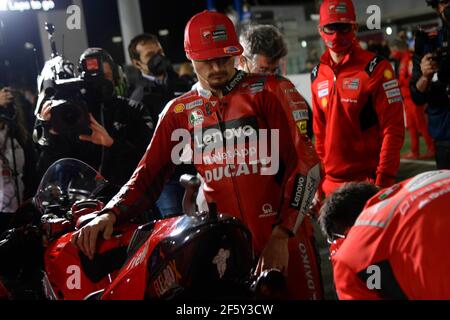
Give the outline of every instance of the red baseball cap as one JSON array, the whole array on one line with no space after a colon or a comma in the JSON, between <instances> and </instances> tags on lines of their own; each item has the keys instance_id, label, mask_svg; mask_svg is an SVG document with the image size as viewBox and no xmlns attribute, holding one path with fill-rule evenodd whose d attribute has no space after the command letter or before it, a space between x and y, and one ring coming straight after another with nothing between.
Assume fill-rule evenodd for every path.
<instances>
[{"instance_id":1,"label":"red baseball cap","mask_svg":"<svg viewBox=\"0 0 450 320\"><path fill-rule=\"evenodd\" d=\"M226 15L219 13L206 10L193 16L186 25L184 36L184 49L189 59L194 60L208 60L228 56L237 56L242 54L244 48L240 45L233 23Z\"/></svg>"},{"instance_id":2,"label":"red baseball cap","mask_svg":"<svg viewBox=\"0 0 450 320\"><path fill-rule=\"evenodd\" d=\"M336 23L356 23L356 18L355 9L352 0L324 0L320 7L320 18L319 25L322 26L329 24Z\"/></svg>"}]
</instances>

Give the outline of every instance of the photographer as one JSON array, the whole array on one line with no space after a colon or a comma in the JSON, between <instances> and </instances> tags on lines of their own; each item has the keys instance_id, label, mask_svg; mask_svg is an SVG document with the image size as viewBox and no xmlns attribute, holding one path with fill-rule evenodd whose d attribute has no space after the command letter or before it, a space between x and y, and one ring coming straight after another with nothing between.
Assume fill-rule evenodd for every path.
<instances>
[{"instance_id":1,"label":"photographer","mask_svg":"<svg viewBox=\"0 0 450 320\"><path fill-rule=\"evenodd\" d=\"M427 111L429 120L428 126L431 137L435 139L436 164L438 169L450 169L450 102L449 98L450 90L450 70L446 70L450 67L448 40L449 32L450 10L450 1L427 0L428 5L431 5L438 13L442 21L442 26L439 30L429 31L418 31L416 35L415 55L413 61L413 75L410 83L411 95L414 102L418 105L422 105L428 103Z\"/></svg>"},{"instance_id":2,"label":"photographer","mask_svg":"<svg viewBox=\"0 0 450 320\"><path fill-rule=\"evenodd\" d=\"M105 50L98 48L89 48L80 56L80 67L87 85L87 93L85 98L89 113L89 122L90 134L73 131L57 132L64 129L65 122L55 118L56 115L64 119L60 112L56 114L59 100L48 100L43 103L36 125L36 131L42 150L38 165L38 173L42 176L47 168L56 160L66 157L70 157L82 160L100 171L113 184L120 185L128 180L145 151L152 133L153 125L142 104L132 103L127 99L114 95L114 87L118 85L120 81L118 67L110 56ZM89 69L92 64L101 66L102 73L91 78L87 76ZM58 130L54 129L55 120L58 120Z\"/></svg>"},{"instance_id":3,"label":"photographer","mask_svg":"<svg viewBox=\"0 0 450 320\"><path fill-rule=\"evenodd\" d=\"M34 168L36 155L33 146L30 133L26 130L26 123L24 105L20 104L21 100L16 91L8 87L0 87L0 175L0 232L5 228L12 215L24 200L32 196L36 190L36 180L34 176Z\"/></svg>"}]
</instances>

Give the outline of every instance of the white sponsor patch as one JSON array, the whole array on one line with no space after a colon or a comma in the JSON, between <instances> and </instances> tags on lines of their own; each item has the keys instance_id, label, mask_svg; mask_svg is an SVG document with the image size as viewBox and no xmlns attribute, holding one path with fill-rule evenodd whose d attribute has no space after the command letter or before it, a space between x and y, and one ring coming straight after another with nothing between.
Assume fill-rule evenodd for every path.
<instances>
[{"instance_id":1,"label":"white sponsor patch","mask_svg":"<svg viewBox=\"0 0 450 320\"><path fill-rule=\"evenodd\" d=\"M293 116L295 121L306 120L310 119L309 118L308 115L308 111L306 110L297 110L293 111Z\"/></svg>"},{"instance_id":2,"label":"white sponsor patch","mask_svg":"<svg viewBox=\"0 0 450 320\"><path fill-rule=\"evenodd\" d=\"M396 80L393 80L383 83L383 87L385 91L395 88L399 87L398 86L398 81Z\"/></svg>"},{"instance_id":3,"label":"white sponsor patch","mask_svg":"<svg viewBox=\"0 0 450 320\"><path fill-rule=\"evenodd\" d=\"M391 89L393 90L386 91L386 96L389 98L397 97L400 96L401 98L401 92L399 88L395 88L397 89Z\"/></svg>"},{"instance_id":4,"label":"white sponsor patch","mask_svg":"<svg viewBox=\"0 0 450 320\"><path fill-rule=\"evenodd\" d=\"M189 110L199 106L202 106L203 104L203 100L201 99L197 99L199 100L196 100L185 105L186 110Z\"/></svg>"},{"instance_id":5,"label":"white sponsor patch","mask_svg":"<svg viewBox=\"0 0 450 320\"><path fill-rule=\"evenodd\" d=\"M319 90L318 93L319 98L321 98L329 95L329 89L327 88L321 90Z\"/></svg>"},{"instance_id":6,"label":"white sponsor patch","mask_svg":"<svg viewBox=\"0 0 450 320\"><path fill-rule=\"evenodd\" d=\"M403 101L402 97L397 97L389 99L388 100L389 104L391 104L397 102L403 102Z\"/></svg>"},{"instance_id":7,"label":"white sponsor patch","mask_svg":"<svg viewBox=\"0 0 450 320\"><path fill-rule=\"evenodd\" d=\"M343 98L342 97L341 102L346 103L352 103L357 104L358 102L358 100L347 98Z\"/></svg>"},{"instance_id":8,"label":"white sponsor patch","mask_svg":"<svg viewBox=\"0 0 450 320\"><path fill-rule=\"evenodd\" d=\"M324 81L323 81L319 83L318 82L317 89L320 90L326 88L328 88L328 80Z\"/></svg>"}]
</instances>

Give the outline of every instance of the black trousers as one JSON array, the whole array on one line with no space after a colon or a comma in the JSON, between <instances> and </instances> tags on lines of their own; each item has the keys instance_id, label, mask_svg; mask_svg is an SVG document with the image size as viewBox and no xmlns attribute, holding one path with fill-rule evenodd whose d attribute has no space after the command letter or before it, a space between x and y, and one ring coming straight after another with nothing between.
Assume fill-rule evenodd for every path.
<instances>
[{"instance_id":1,"label":"black trousers","mask_svg":"<svg viewBox=\"0 0 450 320\"><path fill-rule=\"evenodd\" d=\"M447 140L443 141L436 141L435 143L436 159L436 163L437 169L450 169L450 140Z\"/></svg>"}]
</instances>

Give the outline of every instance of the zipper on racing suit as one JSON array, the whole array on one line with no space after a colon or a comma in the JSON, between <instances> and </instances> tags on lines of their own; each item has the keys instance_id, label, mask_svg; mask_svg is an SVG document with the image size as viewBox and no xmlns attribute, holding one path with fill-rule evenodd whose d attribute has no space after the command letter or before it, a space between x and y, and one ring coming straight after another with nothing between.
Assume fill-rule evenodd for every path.
<instances>
[{"instance_id":1,"label":"zipper on racing suit","mask_svg":"<svg viewBox=\"0 0 450 320\"><path fill-rule=\"evenodd\" d=\"M232 181L234 191L237 198L238 205L241 218L242 222L247 225L246 220L242 211L242 207L238 188L234 173L235 173L235 169L232 173L230 170L230 174ZM222 117L221 112L223 108L223 105L221 101L219 103L219 110L216 110L216 115L219 121L219 125L222 135L224 134L225 130L225 126ZM230 165L231 166L230 164L226 164L231 171ZM225 177L225 172L224 175Z\"/></svg>"}]
</instances>

